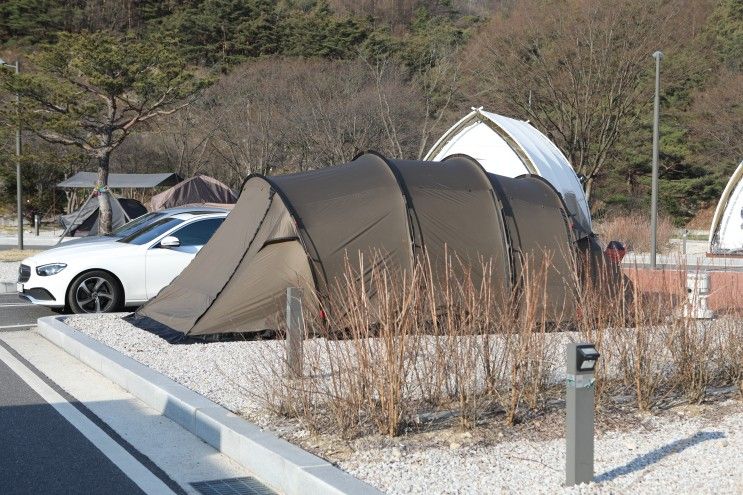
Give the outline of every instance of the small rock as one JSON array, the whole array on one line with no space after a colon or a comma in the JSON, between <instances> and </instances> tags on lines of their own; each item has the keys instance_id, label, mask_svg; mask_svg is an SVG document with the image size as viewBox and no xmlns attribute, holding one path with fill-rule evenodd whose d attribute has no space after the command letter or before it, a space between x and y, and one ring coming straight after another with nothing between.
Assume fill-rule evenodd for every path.
<instances>
[{"instance_id":1,"label":"small rock","mask_svg":"<svg viewBox=\"0 0 743 495\"><path fill-rule=\"evenodd\" d=\"M453 442L449 444L449 448L452 450L455 450L461 447L461 444L456 442Z\"/></svg>"}]
</instances>

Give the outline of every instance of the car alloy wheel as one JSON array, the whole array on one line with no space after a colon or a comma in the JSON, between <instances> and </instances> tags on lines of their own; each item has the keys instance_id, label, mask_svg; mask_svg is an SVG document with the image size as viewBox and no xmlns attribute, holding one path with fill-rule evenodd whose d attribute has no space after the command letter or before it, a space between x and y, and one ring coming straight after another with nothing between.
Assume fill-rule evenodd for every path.
<instances>
[{"instance_id":1,"label":"car alloy wheel","mask_svg":"<svg viewBox=\"0 0 743 495\"><path fill-rule=\"evenodd\" d=\"M86 312L91 313L107 312L112 306L114 301L113 289L111 283L100 277L91 277L82 281L78 287L75 294L77 305Z\"/></svg>"},{"instance_id":2,"label":"car alloy wheel","mask_svg":"<svg viewBox=\"0 0 743 495\"><path fill-rule=\"evenodd\" d=\"M102 271L92 271L78 277L72 284L68 293L68 304L71 310L75 313L100 313L111 312L119 310L124 298L117 280L111 275Z\"/></svg>"}]
</instances>

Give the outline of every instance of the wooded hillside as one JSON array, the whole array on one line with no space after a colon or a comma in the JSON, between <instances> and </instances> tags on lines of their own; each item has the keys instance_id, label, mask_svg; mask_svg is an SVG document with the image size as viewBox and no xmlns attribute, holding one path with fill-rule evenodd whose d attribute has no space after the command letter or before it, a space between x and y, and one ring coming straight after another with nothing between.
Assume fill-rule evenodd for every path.
<instances>
[{"instance_id":1,"label":"wooded hillside","mask_svg":"<svg viewBox=\"0 0 743 495\"><path fill-rule=\"evenodd\" d=\"M649 202L654 51L662 50L661 205L681 225L703 207L714 204L730 173L743 158L743 3L737 0L401 0L280 0L7 0L0 4L0 57L11 63L20 57L22 70L41 88L56 84L46 72L50 57L59 62L62 42L72 65L86 62L66 47L84 42L85 58L98 60L96 70L103 71L114 45L161 48L172 68L181 66L195 82L184 106L133 126L111 153L111 172L175 171L185 177L202 171L237 188L249 173L276 174L337 164L369 149L397 158L420 158L445 130L475 106L526 120L549 135L586 178L594 214L601 216L646 209ZM63 126L60 120L41 120L30 102L21 106L24 128L23 180L29 206L46 213L52 208L52 185L74 170L95 170L96 164L83 150L53 142L41 127ZM0 209L12 209L15 200L14 131L17 119L11 84L0 95ZM78 102L75 118L83 122L82 113L104 111ZM137 65L120 54L116 63ZM64 131L76 123L66 116ZM91 143L83 125L81 139Z\"/></svg>"}]
</instances>

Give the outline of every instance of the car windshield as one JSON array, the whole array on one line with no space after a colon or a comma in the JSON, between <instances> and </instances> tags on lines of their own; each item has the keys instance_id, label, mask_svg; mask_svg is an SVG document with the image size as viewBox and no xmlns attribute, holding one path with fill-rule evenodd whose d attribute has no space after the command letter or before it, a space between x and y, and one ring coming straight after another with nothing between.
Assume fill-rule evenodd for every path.
<instances>
[{"instance_id":1,"label":"car windshield","mask_svg":"<svg viewBox=\"0 0 743 495\"><path fill-rule=\"evenodd\" d=\"M146 224L139 229L129 235L118 240L120 242L141 245L146 243L158 237L184 221L182 220L171 217L162 217L150 223Z\"/></svg>"},{"instance_id":2,"label":"car windshield","mask_svg":"<svg viewBox=\"0 0 743 495\"><path fill-rule=\"evenodd\" d=\"M115 237L121 238L129 236L143 228L148 224L153 222L158 219L163 217L165 213L157 212L151 212L136 218L113 230L109 235Z\"/></svg>"}]
</instances>

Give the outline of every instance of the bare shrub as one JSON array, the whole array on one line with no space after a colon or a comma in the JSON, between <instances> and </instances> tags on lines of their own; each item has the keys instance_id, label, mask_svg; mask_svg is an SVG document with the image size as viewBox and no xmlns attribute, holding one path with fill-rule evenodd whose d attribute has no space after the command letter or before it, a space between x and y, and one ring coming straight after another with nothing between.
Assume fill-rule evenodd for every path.
<instances>
[{"instance_id":1,"label":"bare shrub","mask_svg":"<svg viewBox=\"0 0 743 495\"><path fill-rule=\"evenodd\" d=\"M378 256L347 263L344 278L338 281L325 299L309 303L321 306L324 319L307 321L314 337L304 343L304 377L296 380L285 373L286 364L283 349L270 346L264 363L273 363L268 373L275 378L263 398L272 410L286 416L297 417L313 431L334 431L347 438L372 432L394 436L411 427L424 427L439 418L455 419L460 428L473 428L487 416L502 415L507 424L514 424L522 410L538 410L543 407L544 391L552 371L548 356L546 312L542 311L544 293L542 280L546 264L525 278L524 288L516 298L492 283L492 262L483 260L474 275L471 268L454 256L447 256L443 280L436 279L430 260L424 257L411 272L399 273L387 269Z\"/></svg>"},{"instance_id":2,"label":"bare shrub","mask_svg":"<svg viewBox=\"0 0 743 495\"><path fill-rule=\"evenodd\" d=\"M703 361L715 363L717 365L713 368L711 382L716 385L724 387L732 386L738 389L739 399L743 399L743 315L740 310L714 321L713 330L707 329L712 333L711 337L713 341L714 355L709 358L702 358Z\"/></svg>"},{"instance_id":3,"label":"bare shrub","mask_svg":"<svg viewBox=\"0 0 743 495\"><path fill-rule=\"evenodd\" d=\"M372 433L394 436L413 429L432 428L454 424L466 430L498 418L509 426L546 412L549 399L562 394L561 374L565 344L575 339L595 343L602 354L596 374L597 407L612 410L615 405L633 403L638 410L649 411L681 402L696 403L709 399L709 386L740 387L743 376L743 322L735 317L704 325L683 316L685 300L670 292L647 293L647 286L630 283L627 276L617 283L618 267L607 263L589 280L580 280L577 269L564 282L566 291L574 292L578 310L547 313L546 272L552 268L549 255L538 265L525 256L523 274L514 292L501 290L492 280L492 262L484 260L473 267L449 255L441 279L437 279L431 261L424 256L410 273L388 270L380 256L347 261L345 274L323 298L308 295L304 307L319 309L307 311L308 338L304 345L304 377L296 378L287 375L284 346L266 346L266 359L252 364L273 377L265 391L265 403L276 412L296 419L312 432L336 433L347 439Z\"/></svg>"},{"instance_id":4,"label":"bare shrub","mask_svg":"<svg viewBox=\"0 0 743 495\"><path fill-rule=\"evenodd\" d=\"M710 361L718 357L713 354L713 346L712 333L706 325L699 325L696 320L683 318L675 320L670 326L668 346L673 358L674 367L673 377L687 399L690 403L699 403L704 399L706 390L711 380Z\"/></svg>"}]
</instances>

